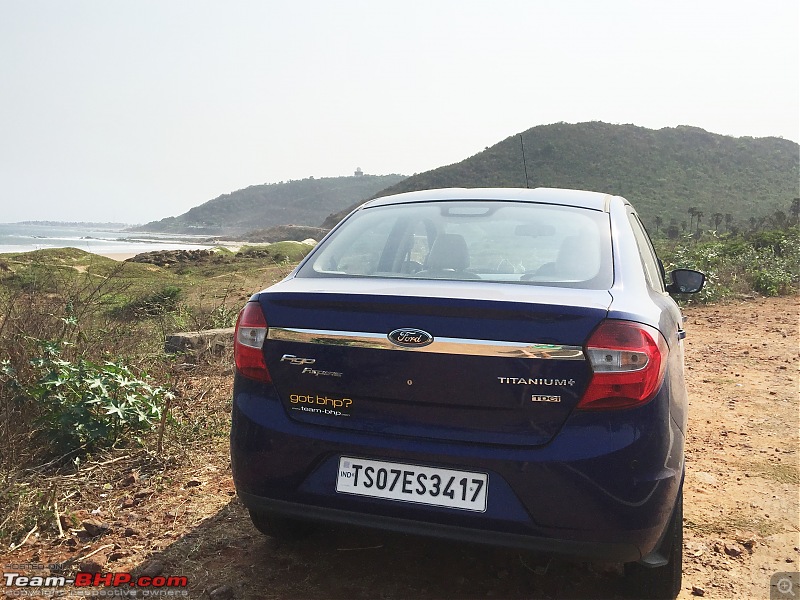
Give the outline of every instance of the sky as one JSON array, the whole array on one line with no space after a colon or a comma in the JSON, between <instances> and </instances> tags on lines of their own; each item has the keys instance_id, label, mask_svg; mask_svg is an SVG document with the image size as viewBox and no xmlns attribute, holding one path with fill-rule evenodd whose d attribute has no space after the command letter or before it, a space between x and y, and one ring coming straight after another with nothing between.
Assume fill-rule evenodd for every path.
<instances>
[{"instance_id":1,"label":"sky","mask_svg":"<svg viewBox=\"0 0 800 600\"><path fill-rule=\"evenodd\" d=\"M213 198L252 185L307 178L352 175L357 167L369 174L414 174L460 161L504 139L538 125L595 121L632 124L654 129L688 124L724 135L800 139L800 4L795 0L408 0L401 2L370 0L0 0L0 223L28 220L145 222L178 215Z\"/></svg>"}]
</instances>

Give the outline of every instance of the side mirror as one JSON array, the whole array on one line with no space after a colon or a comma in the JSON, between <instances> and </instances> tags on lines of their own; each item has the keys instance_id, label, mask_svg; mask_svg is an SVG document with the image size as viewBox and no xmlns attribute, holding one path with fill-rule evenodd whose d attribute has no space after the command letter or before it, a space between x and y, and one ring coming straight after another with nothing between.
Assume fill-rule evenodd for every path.
<instances>
[{"instance_id":1,"label":"side mirror","mask_svg":"<svg viewBox=\"0 0 800 600\"><path fill-rule=\"evenodd\" d=\"M703 288L706 277L702 272L688 269L676 269L671 272L671 277L672 283L666 287L667 292L674 294L678 293L685 294L697 293Z\"/></svg>"}]
</instances>

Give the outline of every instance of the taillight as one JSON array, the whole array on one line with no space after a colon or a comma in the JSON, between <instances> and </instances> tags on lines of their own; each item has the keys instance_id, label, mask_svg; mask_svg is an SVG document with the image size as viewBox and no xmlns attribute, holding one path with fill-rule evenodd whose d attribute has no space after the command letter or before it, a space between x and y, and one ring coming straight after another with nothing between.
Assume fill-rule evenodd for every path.
<instances>
[{"instance_id":1,"label":"taillight","mask_svg":"<svg viewBox=\"0 0 800 600\"><path fill-rule=\"evenodd\" d=\"M668 355L668 347L663 337L657 329L638 323L619 320L606 320L594 331L586 345L586 350L593 372L589 385L577 408L587 410L606 410L632 407L646 403L658 392L663 381Z\"/></svg>"},{"instance_id":2,"label":"taillight","mask_svg":"<svg viewBox=\"0 0 800 600\"><path fill-rule=\"evenodd\" d=\"M261 308L258 302L252 301L247 303L238 316L235 330L234 343L234 354L235 366L240 374L254 380L270 383L271 377L266 366L263 353L263 346L267 333L267 324Z\"/></svg>"}]
</instances>

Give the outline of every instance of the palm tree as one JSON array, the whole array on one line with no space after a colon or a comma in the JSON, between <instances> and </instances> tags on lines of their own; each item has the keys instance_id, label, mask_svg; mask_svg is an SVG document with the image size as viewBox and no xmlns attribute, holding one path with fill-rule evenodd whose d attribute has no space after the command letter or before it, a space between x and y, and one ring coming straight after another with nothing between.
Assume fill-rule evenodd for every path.
<instances>
[{"instance_id":1,"label":"palm tree","mask_svg":"<svg viewBox=\"0 0 800 600\"><path fill-rule=\"evenodd\" d=\"M678 227L677 220L675 219L671 219L670 223L667 229L667 235L669 239L678 239L680 236L680 231Z\"/></svg>"},{"instance_id":2,"label":"palm tree","mask_svg":"<svg viewBox=\"0 0 800 600\"><path fill-rule=\"evenodd\" d=\"M726 213L725 216L726 231L729 233L733 224L733 215L730 213Z\"/></svg>"},{"instance_id":3,"label":"palm tree","mask_svg":"<svg viewBox=\"0 0 800 600\"><path fill-rule=\"evenodd\" d=\"M701 210L696 210L695 214L696 216L696 232L699 236L700 230L700 226L701 220L704 215L704 214Z\"/></svg>"},{"instance_id":4,"label":"palm tree","mask_svg":"<svg viewBox=\"0 0 800 600\"><path fill-rule=\"evenodd\" d=\"M785 212L781 210L776 210L771 217L772 222L773 226L777 229L786 227L788 223L788 218Z\"/></svg>"},{"instance_id":5,"label":"palm tree","mask_svg":"<svg viewBox=\"0 0 800 600\"><path fill-rule=\"evenodd\" d=\"M721 224L724 218L722 213L717 212L712 215L715 231L718 231Z\"/></svg>"},{"instance_id":6,"label":"palm tree","mask_svg":"<svg viewBox=\"0 0 800 600\"><path fill-rule=\"evenodd\" d=\"M655 218L656 232L658 234L660 228L663 223L663 218L660 216L656 216Z\"/></svg>"},{"instance_id":7,"label":"palm tree","mask_svg":"<svg viewBox=\"0 0 800 600\"><path fill-rule=\"evenodd\" d=\"M691 229L693 223L693 219L696 214L697 214L698 210L694 207L690 207L687 211L690 216L689 227Z\"/></svg>"}]
</instances>

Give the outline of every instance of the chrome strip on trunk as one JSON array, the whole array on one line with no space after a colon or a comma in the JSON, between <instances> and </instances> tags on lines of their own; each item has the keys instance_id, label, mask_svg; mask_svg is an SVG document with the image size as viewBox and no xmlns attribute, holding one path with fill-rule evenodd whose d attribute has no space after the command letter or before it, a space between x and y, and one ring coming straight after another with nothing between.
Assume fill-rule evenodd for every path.
<instances>
[{"instance_id":1,"label":"chrome strip on trunk","mask_svg":"<svg viewBox=\"0 0 800 600\"><path fill-rule=\"evenodd\" d=\"M267 339L314 344L402 351L422 352L444 354L516 358L573 360L586 360L581 346L539 344L486 340L454 338L435 338L431 344L421 347L404 347L396 345L389 340L386 334L291 328L271 328L268 331Z\"/></svg>"}]
</instances>

